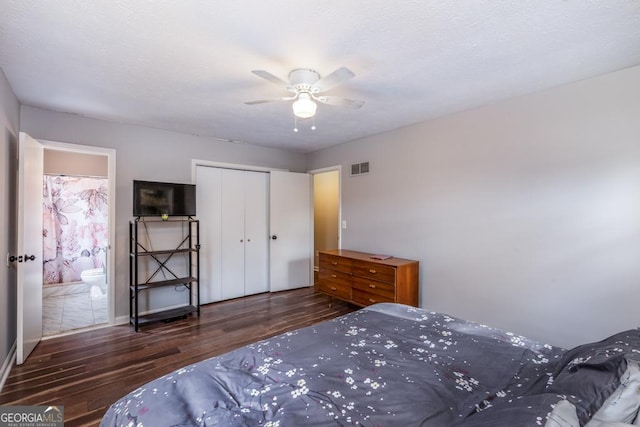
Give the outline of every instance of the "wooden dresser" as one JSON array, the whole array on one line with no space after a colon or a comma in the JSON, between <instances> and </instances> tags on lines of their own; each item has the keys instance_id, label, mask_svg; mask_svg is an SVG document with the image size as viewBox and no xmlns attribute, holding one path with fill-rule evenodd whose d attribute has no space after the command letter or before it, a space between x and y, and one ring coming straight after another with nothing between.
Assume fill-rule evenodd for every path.
<instances>
[{"instance_id":1,"label":"wooden dresser","mask_svg":"<svg viewBox=\"0 0 640 427\"><path fill-rule=\"evenodd\" d=\"M317 290L326 294L361 306L365 306L381 302L396 302L419 307L419 279L419 262L395 257L384 260L375 260L371 258L372 254L347 250L319 251L319 273Z\"/></svg>"}]
</instances>

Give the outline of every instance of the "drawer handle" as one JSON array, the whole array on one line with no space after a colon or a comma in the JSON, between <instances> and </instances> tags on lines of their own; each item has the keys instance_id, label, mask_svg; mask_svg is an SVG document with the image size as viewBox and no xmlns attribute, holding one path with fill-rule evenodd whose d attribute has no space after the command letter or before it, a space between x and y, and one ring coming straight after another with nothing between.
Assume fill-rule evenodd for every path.
<instances>
[{"instance_id":1,"label":"drawer handle","mask_svg":"<svg viewBox=\"0 0 640 427\"><path fill-rule=\"evenodd\" d=\"M333 278L337 278L337 275L333 274L330 276Z\"/></svg>"},{"instance_id":2,"label":"drawer handle","mask_svg":"<svg viewBox=\"0 0 640 427\"><path fill-rule=\"evenodd\" d=\"M336 287L332 287L330 288L332 291L336 291L338 289Z\"/></svg>"},{"instance_id":3,"label":"drawer handle","mask_svg":"<svg viewBox=\"0 0 640 427\"><path fill-rule=\"evenodd\" d=\"M377 288L376 287L376 285L374 284L369 284L368 286L373 289Z\"/></svg>"},{"instance_id":4,"label":"drawer handle","mask_svg":"<svg viewBox=\"0 0 640 427\"><path fill-rule=\"evenodd\" d=\"M375 303L377 301L371 298L369 298L369 302L371 303Z\"/></svg>"},{"instance_id":5,"label":"drawer handle","mask_svg":"<svg viewBox=\"0 0 640 427\"><path fill-rule=\"evenodd\" d=\"M333 261L333 262L330 263L335 266L338 265L338 262Z\"/></svg>"},{"instance_id":6,"label":"drawer handle","mask_svg":"<svg viewBox=\"0 0 640 427\"><path fill-rule=\"evenodd\" d=\"M370 269L369 272L373 274L377 273L376 272L376 270L374 269Z\"/></svg>"}]
</instances>

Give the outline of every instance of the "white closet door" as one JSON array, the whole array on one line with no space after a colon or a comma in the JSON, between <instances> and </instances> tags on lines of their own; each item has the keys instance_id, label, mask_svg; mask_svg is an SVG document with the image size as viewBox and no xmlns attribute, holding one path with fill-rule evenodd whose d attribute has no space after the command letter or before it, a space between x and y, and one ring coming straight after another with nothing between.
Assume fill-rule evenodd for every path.
<instances>
[{"instance_id":1,"label":"white closet door","mask_svg":"<svg viewBox=\"0 0 640 427\"><path fill-rule=\"evenodd\" d=\"M196 171L196 184L197 216L200 221L199 231L201 248L200 255L200 304L205 304L221 300L221 255L222 251L221 236L221 199L222 169L202 166L197 166Z\"/></svg>"},{"instance_id":2,"label":"white closet door","mask_svg":"<svg viewBox=\"0 0 640 427\"><path fill-rule=\"evenodd\" d=\"M270 289L273 292L313 285L311 270L312 266L313 241L312 234L312 183L310 174L273 171L270 174L270 232L272 236L270 243Z\"/></svg>"},{"instance_id":3,"label":"white closet door","mask_svg":"<svg viewBox=\"0 0 640 427\"><path fill-rule=\"evenodd\" d=\"M268 279L268 173L246 171L244 177L245 207L245 263L244 267L245 275L245 296L269 291Z\"/></svg>"},{"instance_id":4,"label":"white closet door","mask_svg":"<svg viewBox=\"0 0 640 427\"><path fill-rule=\"evenodd\" d=\"M228 299L240 297L245 295L244 280L244 252L245 242L244 223L245 219L244 210L244 171L227 169L222 169L221 199L222 217L221 243L222 247L221 260L221 299Z\"/></svg>"},{"instance_id":5,"label":"white closet door","mask_svg":"<svg viewBox=\"0 0 640 427\"><path fill-rule=\"evenodd\" d=\"M280 172L265 173L207 167L197 167L197 198L201 235L201 302L206 303L269 291L276 291L311 285L312 223L311 177L307 174ZM277 240L270 239L269 233L278 236Z\"/></svg>"}]
</instances>

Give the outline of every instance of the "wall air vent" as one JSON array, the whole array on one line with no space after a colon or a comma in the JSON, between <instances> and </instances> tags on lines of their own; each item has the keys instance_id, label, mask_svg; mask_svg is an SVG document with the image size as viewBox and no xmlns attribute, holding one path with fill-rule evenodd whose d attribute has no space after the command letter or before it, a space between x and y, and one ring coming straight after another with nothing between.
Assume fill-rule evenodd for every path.
<instances>
[{"instance_id":1,"label":"wall air vent","mask_svg":"<svg viewBox=\"0 0 640 427\"><path fill-rule=\"evenodd\" d=\"M370 167L368 160L367 162L357 163L351 165L351 176L355 176L369 173Z\"/></svg>"}]
</instances>

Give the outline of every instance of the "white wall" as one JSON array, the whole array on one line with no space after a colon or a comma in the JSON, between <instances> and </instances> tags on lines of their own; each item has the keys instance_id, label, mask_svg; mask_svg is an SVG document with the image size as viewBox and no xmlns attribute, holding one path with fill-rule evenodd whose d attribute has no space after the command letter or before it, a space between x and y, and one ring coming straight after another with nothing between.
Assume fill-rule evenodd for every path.
<instances>
[{"instance_id":1,"label":"white wall","mask_svg":"<svg viewBox=\"0 0 640 427\"><path fill-rule=\"evenodd\" d=\"M282 150L239 144L226 143L207 138L143 127L92 119L76 115L23 106L21 110L21 130L38 139L110 148L116 149L116 278L116 317L129 316L128 291L128 224L132 216L132 181L136 179L158 181L191 183L191 159L197 159L304 171L306 158L303 154L286 152ZM183 299L173 299L167 294L167 299L156 299L151 302L151 309L164 304L179 304ZM171 289L163 289L164 293L176 293Z\"/></svg>"},{"instance_id":2,"label":"white wall","mask_svg":"<svg viewBox=\"0 0 640 427\"><path fill-rule=\"evenodd\" d=\"M0 68L0 203L2 215L0 215L0 230L4 230L0 239L0 255L3 259L0 268L0 367L5 362L16 339L16 312L15 308L16 296L16 281L15 268L6 266L4 261L7 253L15 251L16 212L15 207L16 173L15 160L17 153L17 143L19 128L19 104L8 83L2 70Z\"/></svg>"},{"instance_id":3,"label":"white wall","mask_svg":"<svg viewBox=\"0 0 640 427\"><path fill-rule=\"evenodd\" d=\"M312 153L307 160L309 170L342 163L345 171L352 162L371 161L371 174L342 179L343 218L349 226L343 233L343 248L391 254L421 261L421 305L567 347L640 325L640 97L640 66L577 83L442 118Z\"/></svg>"}]
</instances>

